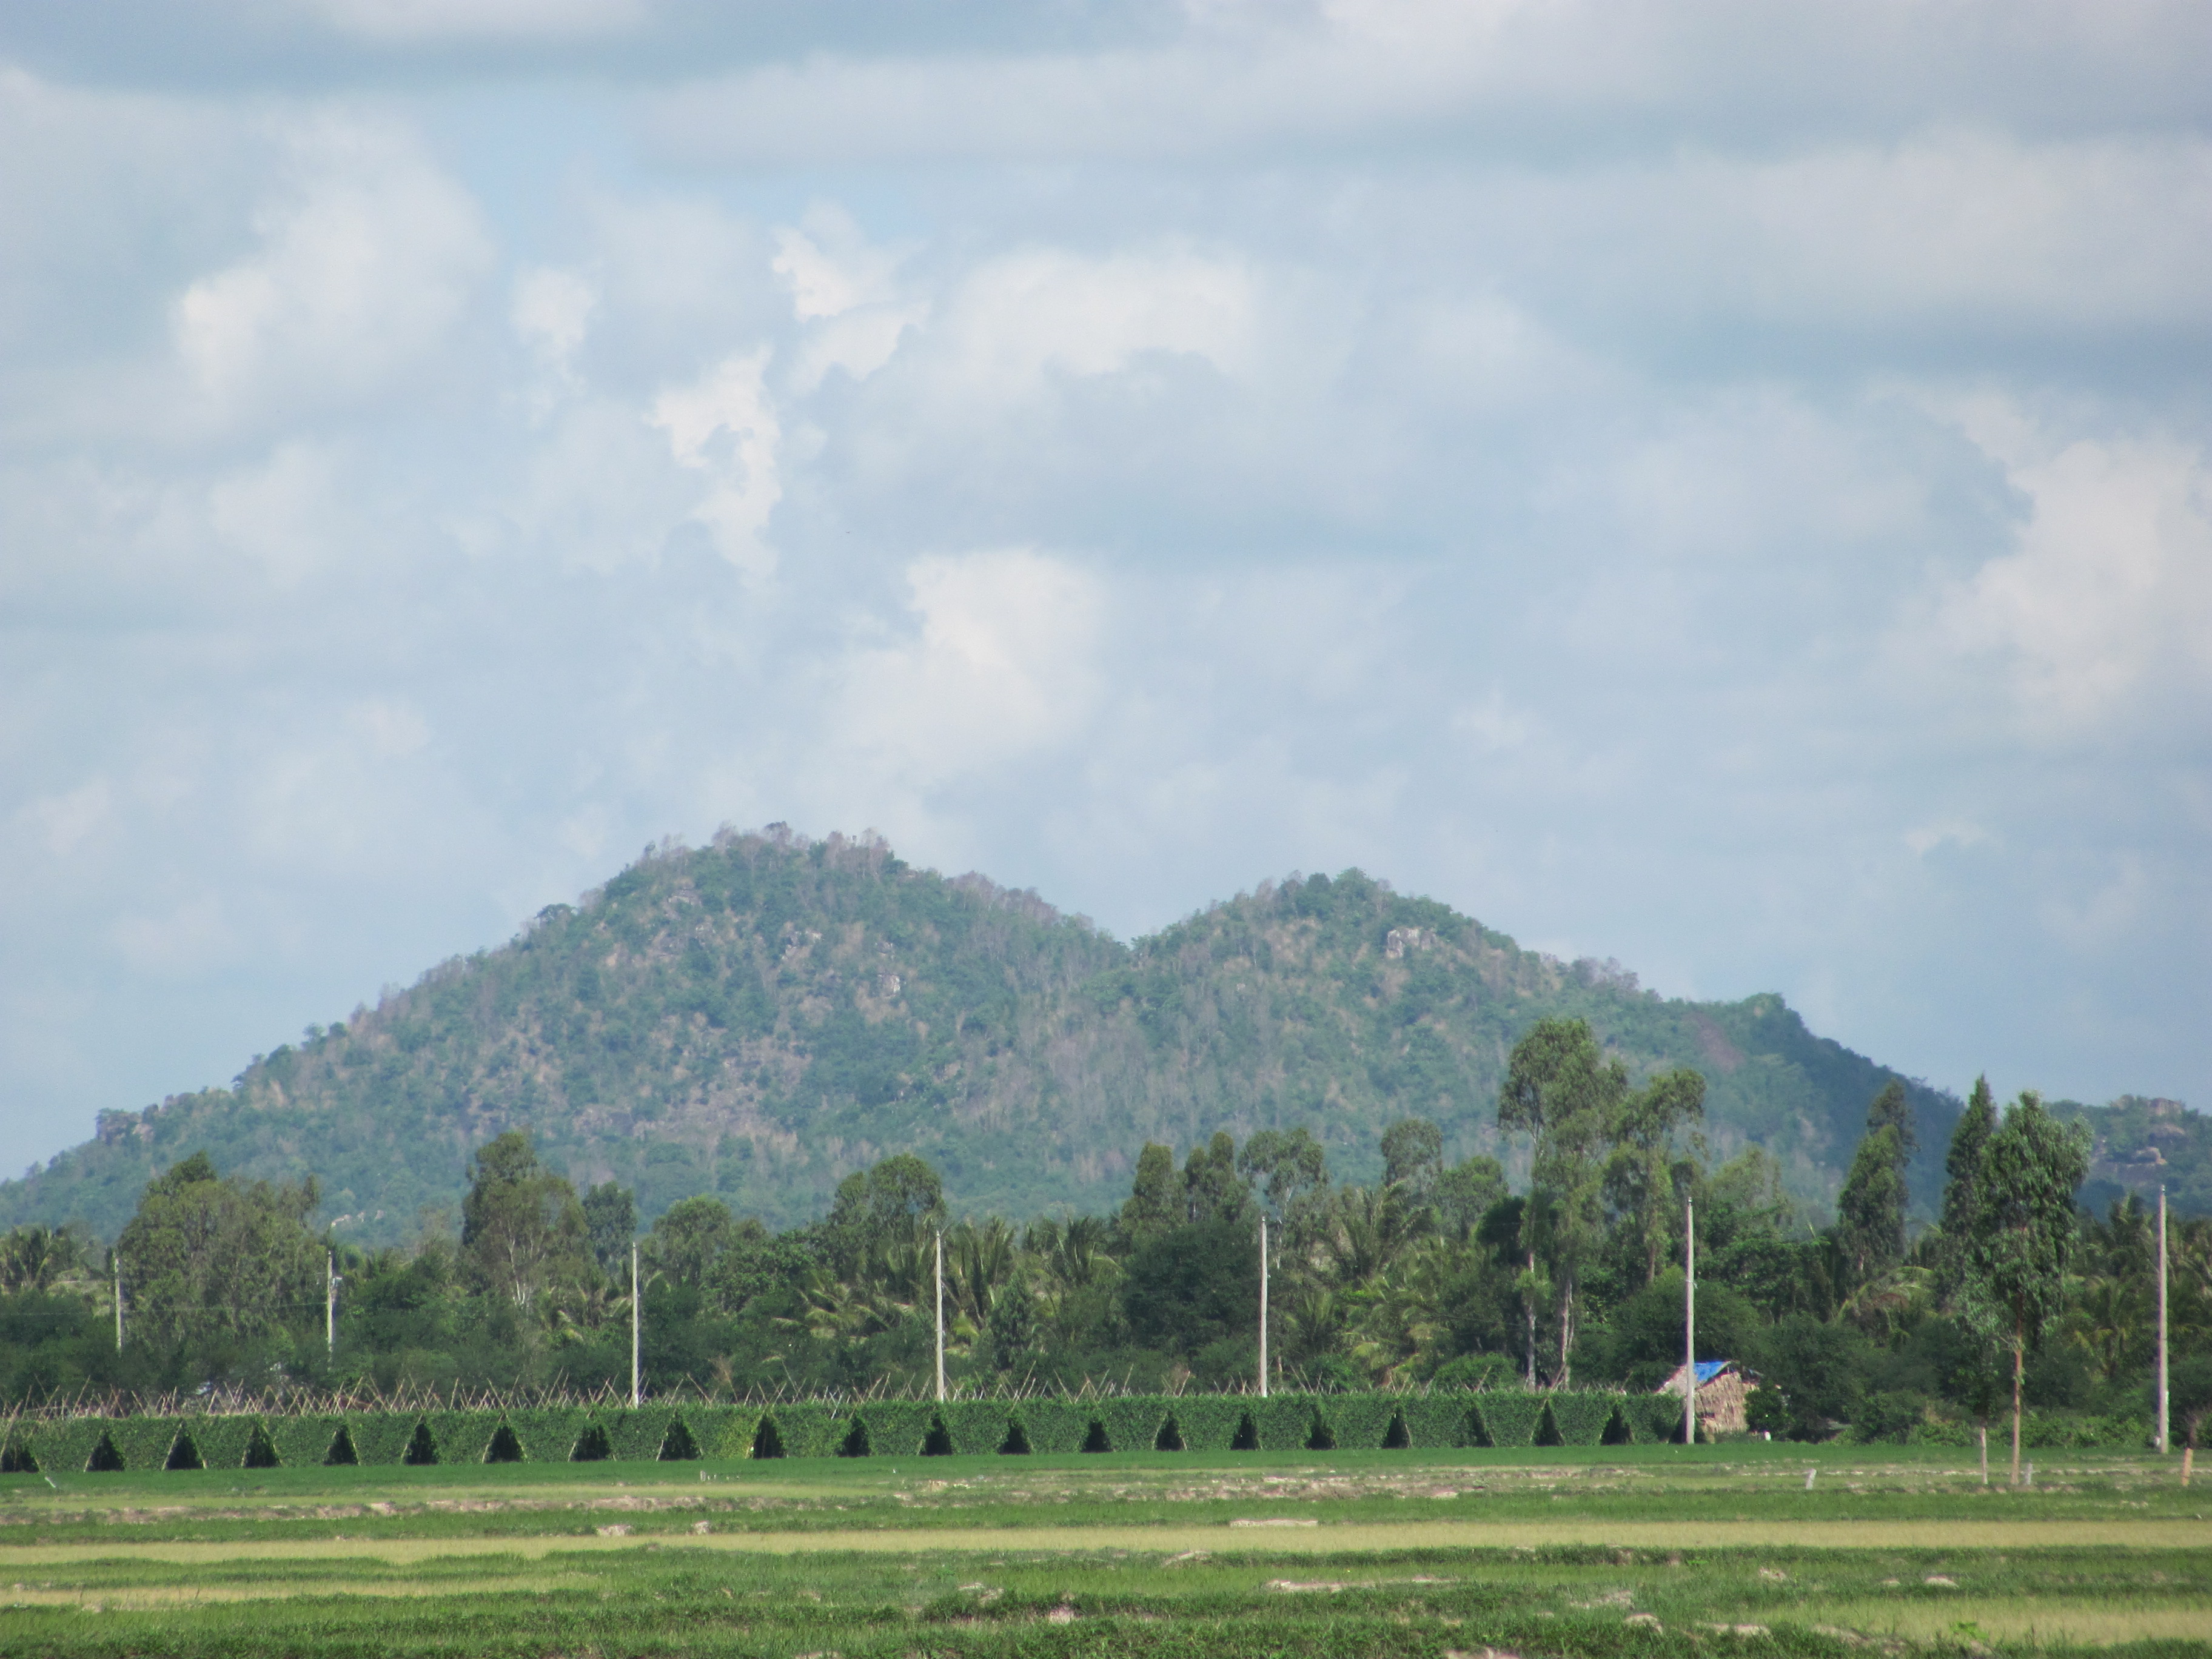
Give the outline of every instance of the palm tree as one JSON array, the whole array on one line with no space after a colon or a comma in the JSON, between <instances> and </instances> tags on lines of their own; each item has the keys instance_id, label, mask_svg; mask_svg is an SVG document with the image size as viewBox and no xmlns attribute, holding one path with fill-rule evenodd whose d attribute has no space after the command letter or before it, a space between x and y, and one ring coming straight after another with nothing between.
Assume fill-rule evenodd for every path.
<instances>
[{"instance_id":1,"label":"palm tree","mask_svg":"<svg viewBox=\"0 0 2212 1659\"><path fill-rule=\"evenodd\" d=\"M981 1226L964 1221L946 1235L946 1286L948 1307L979 1329L987 1323L996 1293L1015 1271L1018 1244L1012 1229L1002 1217L991 1216Z\"/></svg>"},{"instance_id":2,"label":"palm tree","mask_svg":"<svg viewBox=\"0 0 2212 1659\"><path fill-rule=\"evenodd\" d=\"M2087 1279L2074 1299L2062 1327L2064 1341L2087 1353L2104 1381L2112 1382L2139 1363L2146 1309L2143 1288L2123 1278L2107 1275Z\"/></svg>"},{"instance_id":3,"label":"palm tree","mask_svg":"<svg viewBox=\"0 0 2212 1659\"><path fill-rule=\"evenodd\" d=\"M1425 1373L1447 1328L1443 1310L1443 1292L1453 1255L1442 1238L1429 1238L1406 1249L1383 1272L1354 1295L1352 1357L1386 1386L1396 1385L1410 1374Z\"/></svg>"}]
</instances>

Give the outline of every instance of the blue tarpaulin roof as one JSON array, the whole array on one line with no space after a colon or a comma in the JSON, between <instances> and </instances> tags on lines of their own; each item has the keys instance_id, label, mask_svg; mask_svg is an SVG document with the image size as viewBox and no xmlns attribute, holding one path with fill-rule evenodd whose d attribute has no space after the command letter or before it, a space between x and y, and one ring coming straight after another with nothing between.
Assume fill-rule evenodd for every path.
<instances>
[{"instance_id":1,"label":"blue tarpaulin roof","mask_svg":"<svg viewBox=\"0 0 2212 1659\"><path fill-rule=\"evenodd\" d=\"M1697 1381L1700 1386L1711 1380L1729 1366L1732 1362L1726 1360L1697 1361Z\"/></svg>"}]
</instances>

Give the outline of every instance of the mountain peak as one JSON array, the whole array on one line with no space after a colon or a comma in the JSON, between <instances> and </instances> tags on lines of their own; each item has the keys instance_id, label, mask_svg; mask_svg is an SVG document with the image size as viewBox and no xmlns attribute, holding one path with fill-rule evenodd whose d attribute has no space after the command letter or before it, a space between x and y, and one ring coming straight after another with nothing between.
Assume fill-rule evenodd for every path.
<instances>
[{"instance_id":1,"label":"mountain peak","mask_svg":"<svg viewBox=\"0 0 2212 1659\"><path fill-rule=\"evenodd\" d=\"M155 1170L203 1146L225 1170L286 1180L314 1172L343 1234L368 1243L410 1237L425 1212L457 1202L471 1150L507 1127L531 1129L544 1157L580 1182L614 1179L635 1188L645 1216L702 1190L781 1226L819 1212L842 1176L894 1152L915 1152L938 1166L957 1208L1019 1214L1116 1202L1146 1139L1187 1146L1220 1129L1310 1127L1346 1175L1368 1174L1382 1127L1407 1115L1437 1121L1451 1154L1511 1153L1494 1127L1497 1088L1516 1036L1544 1014L1579 1014L1636 1073L1691 1064L1709 1077L1706 1139L1719 1156L1763 1144L1798 1197L1826 1201L1889 1072L1808 1031L1778 995L1710 1004L1661 999L1617 963L1542 956L1435 900L1406 896L1358 870L1271 880L1127 945L1038 896L972 873L951 878L905 864L879 836L805 837L777 824L692 849L665 841L573 905L549 905L507 945L445 963L352 1018L256 1059L229 1087L172 1097L143 1112L103 1112L94 1139L0 1191L0 1221L76 1218L112 1235ZM1931 1179L1957 1103L1912 1084L1923 1148L1921 1187Z\"/></svg>"}]
</instances>

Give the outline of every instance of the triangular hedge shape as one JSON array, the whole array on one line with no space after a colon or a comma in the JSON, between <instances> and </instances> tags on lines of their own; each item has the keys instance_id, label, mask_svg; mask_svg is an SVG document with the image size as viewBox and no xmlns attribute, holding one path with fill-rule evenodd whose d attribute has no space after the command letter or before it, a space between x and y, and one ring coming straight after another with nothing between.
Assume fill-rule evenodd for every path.
<instances>
[{"instance_id":1,"label":"triangular hedge shape","mask_svg":"<svg viewBox=\"0 0 2212 1659\"><path fill-rule=\"evenodd\" d=\"M666 1462L698 1461L702 1455L696 1442L680 1415L671 1420L658 1453L659 1461Z\"/></svg>"},{"instance_id":2,"label":"triangular hedge shape","mask_svg":"<svg viewBox=\"0 0 2212 1659\"><path fill-rule=\"evenodd\" d=\"M276 1448L268 1433L265 1425L256 1421L242 1459L242 1467L248 1468L267 1468L280 1467L280 1460Z\"/></svg>"}]
</instances>

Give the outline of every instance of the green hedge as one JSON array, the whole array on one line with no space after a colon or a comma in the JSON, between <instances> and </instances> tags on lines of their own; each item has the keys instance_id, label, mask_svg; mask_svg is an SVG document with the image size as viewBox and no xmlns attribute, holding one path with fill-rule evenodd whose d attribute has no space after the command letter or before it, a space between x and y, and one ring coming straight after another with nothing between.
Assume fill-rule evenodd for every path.
<instances>
[{"instance_id":1,"label":"green hedge","mask_svg":"<svg viewBox=\"0 0 2212 1659\"><path fill-rule=\"evenodd\" d=\"M796 1458L834 1456L849 1430L850 1418L856 1414L851 1407L823 1401L799 1401L776 1405L763 1414L775 1421L787 1456Z\"/></svg>"},{"instance_id":2,"label":"green hedge","mask_svg":"<svg viewBox=\"0 0 2212 1659\"><path fill-rule=\"evenodd\" d=\"M50 1475L86 1471L94 1450L111 1426L112 1419L99 1418L52 1419L37 1424L30 1437L32 1452L41 1471Z\"/></svg>"},{"instance_id":3,"label":"green hedge","mask_svg":"<svg viewBox=\"0 0 2212 1659\"><path fill-rule=\"evenodd\" d=\"M1210 1452L1229 1450L1245 1413L1245 1401L1238 1396L1184 1395L1165 1402L1164 1418L1172 1418L1185 1449Z\"/></svg>"},{"instance_id":4,"label":"green hedge","mask_svg":"<svg viewBox=\"0 0 2212 1659\"><path fill-rule=\"evenodd\" d=\"M263 1426L282 1468L319 1467L327 1462L344 1419L328 1416L277 1417L267 1419Z\"/></svg>"},{"instance_id":5,"label":"green hedge","mask_svg":"<svg viewBox=\"0 0 2212 1659\"><path fill-rule=\"evenodd\" d=\"M1677 1394L1625 1395L1621 1405L1635 1443L1665 1443L1680 1438L1684 1414L1682 1398Z\"/></svg>"},{"instance_id":6,"label":"green hedge","mask_svg":"<svg viewBox=\"0 0 2212 1659\"><path fill-rule=\"evenodd\" d=\"M763 1412L755 1406L699 1406L684 1407L683 1414L703 1458L711 1461L748 1457Z\"/></svg>"},{"instance_id":7,"label":"green hedge","mask_svg":"<svg viewBox=\"0 0 2212 1659\"><path fill-rule=\"evenodd\" d=\"M401 1464L422 1431L439 1464L483 1462L504 1429L526 1462L566 1462L599 1436L615 1459L746 1458L770 1422L786 1456L990 1455L1011 1449L1062 1456L1087 1449L1148 1452L1167 1440L1188 1450L1217 1453L1246 1443L1264 1449L1500 1447L1667 1442L1678 1431L1680 1403L1673 1396L1586 1390L1494 1391L1421 1394L1129 1396L1007 1400L798 1401L763 1406L650 1403L638 1407L558 1406L528 1408L350 1413L344 1417L154 1416L69 1419L21 1424L10 1442L50 1472L83 1471L104 1437L124 1469L159 1470L182 1452L180 1431L206 1468L240 1468L258 1432L285 1468L323 1465L342 1431L362 1465ZM2100 1422L2089 1432L2116 1438L2112 1425Z\"/></svg>"},{"instance_id":8,"label":"green hedge","mask_svg":"<svg viewBox=\"0 0 2212 1659\"><path fill-rule=\"evenodd\" d=\"M501 1413L479 1410L445 1410L425 1413L422 1421L428 1431L436 1462L442 1464L482 1463L501 1421Z\"/></svg>"},{"instance_id":9,"label":"green hedge","mask_svg":"<svg viewBox=\"0 0 2212 1659\"><path fill-rule=\"evenodd\" d=\"M418 1413L349 1413L343 1424L355 1449L356 1461L363 1466L387 1467L403 1463L422 1419Z\"/></svg>"},{"instance_id":10,"label":"green hedge","mask_svg":"<svg viewBox=\"0 0 2212 1659\"><path fill-rule=\"evenodd\" d=\"M163 1470L183 1425L176 1416L140 1416L112 1420L108 1425L109 1437L126 1471L136 1473Z\"/></svg>"},{"instance_id":11,"label":"green hedge","mask_svg":"<svg viewBox=\"0 0 2212 1659\"><path fill-rule=\"evenodd\" d=\"M203 1466L210 1469L237 1469L244 1468L246 1452L260 1419L252 1416L202 1416L187 1419L183 1431L190 1436Z\"/></svg>"},{"instance_id":12,"label":"green hedge","mask_svg":"<svg viewBox=\"0 0 2212 1659\"><path fill-rule=\"evenodd\" d=\"M864 1443L867 1455L878 1457L919 1457L939 1409L933 1402L906 1401L881 1401L856 1405L840 1420L843 1431L832 1450L836 1455L855 1455ZM964 1419L957 1410L945 1425L948 1433L953 1432L956 1420L965 1426Z\"/></svg>"},{"instance_id":13,"label":"green hedge","mask_svg":"<svg viewBox=\"0 0 2212 1659\"><path fill-rule=\"evenodd\" d=\"M520 1443L526 1461L538 1462L569 1462L590 1419L588 1409L578 1406L512 1409L505 1413L505 1422Z\"/></svg>"},{"instance_id":14,"label":"green hedge","mask_svg":"<svg viewBox=\"0 0 2212 1659\"><path fill-rule=\"evenodd\" d=\"M1474 1443L1498 1448L1522 1447L1534 1444L1543 1411L1544 1396L1540 1394L1495 1391L1481 1395L1475 1402L1474 1411L1480 1431Z\"/></svg>"},{"instance_id":15,"label":"green hedge","mask_svg":"<svg viewBox=\"0 0 2212 1659\"><path fill-rule=\"evenodd\" d=\"M1620 1396L1608 1393L1558 1391L1548 1401L1559 1434L1559 1443L1573 1446L1593 1446L1600 1444Z\"/></svg>"},{"instance_id":16,"label":"green hedge","mask_svg":"<svg viewBox=\"0 0 2212 1659\"><path fill-rule=\"evenodd\" d=\"M1079 1452L1087 1435L1092 1416L1091 1402L1057 1398L1036 1398L1013 1402L1008 1414L1022 1422L1024 1434L1034 1454L1061 1455Z\"/></svg>"},{"instance_id":17,"label":"green hedge","mask_svg":"<svg viewBox=\"0 0 2212 1659\"><path fill-rule=\"evenodd\" d=\"M1322 1442L1339 1449L1371 1449L1382 1448L1392 1423L1399 1416L1401 1398L1389 1395L1344 1395L1314 1401L1318 1430L1309 1430Z\"/></svg>"},{"instance_id":18,"label":"green hedge","mask_svg":"<svg viewBox=\"0 0 2212 1659\"><path fill-rule=\"evenodd\" d=\"M658 1459L677 1413L672 1405L649 1403L633 1408L602 1409L593 1413L593 1419L605 1432L614 1459L623 1461L651 1461Z\"/></svg>"}]
</instances>

